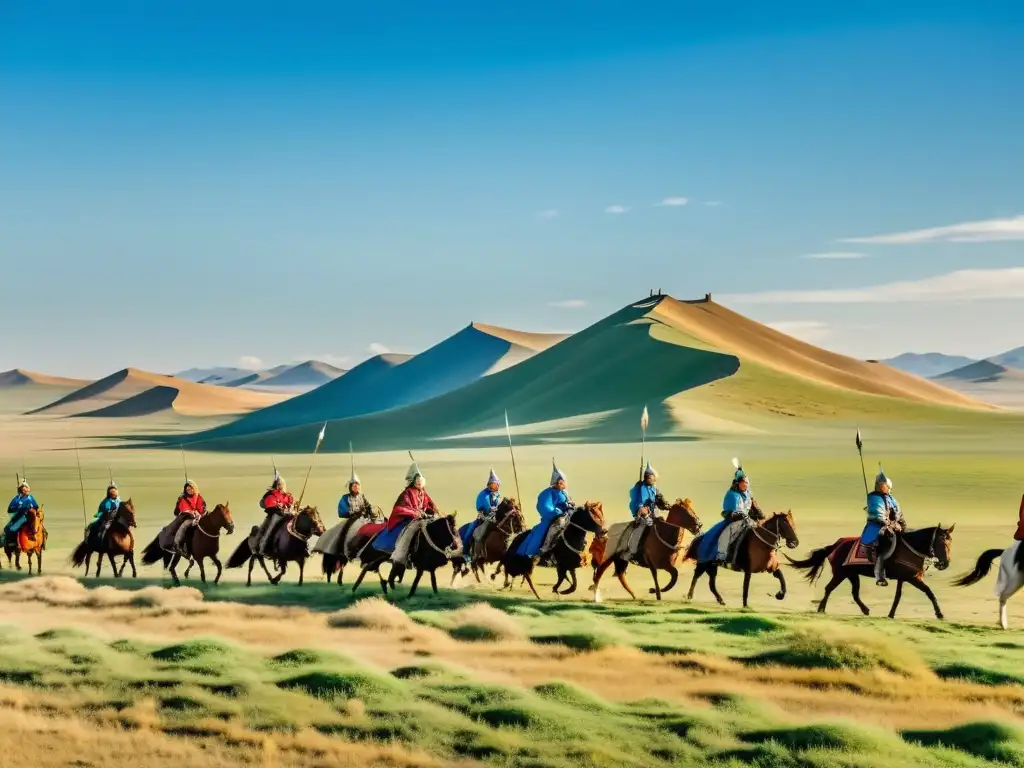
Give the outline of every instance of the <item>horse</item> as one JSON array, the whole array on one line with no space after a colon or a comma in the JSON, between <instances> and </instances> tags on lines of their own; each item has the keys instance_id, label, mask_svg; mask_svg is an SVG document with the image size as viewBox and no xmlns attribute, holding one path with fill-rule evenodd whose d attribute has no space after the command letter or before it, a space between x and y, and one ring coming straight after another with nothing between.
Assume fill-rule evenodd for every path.
<instances>
[{"instance_id":1,"label":"horse","mask_svg":"<svg viewBox=\"0 0 1024 768\"><path fill-rule=\"evenodd\" d=\"M678 568L684 543L684 530L696 536L700 534L702 526L694 511L690 499L676 499L664 520L656 518L649 530L645 532L643 545L637 563L650 570L654 583L650 591L660 601L662 594L672 589L678 581ZM616 578L635 601L636 596L624 576L629 564L626 552L608 552L609 543L614 539L618 545L622 543L621 538L627 531L628 523L618 523L610 527L608 537L596 537L589 548L594 568L594 581L590 589L594 594L594 602L601 602L599 583L606 570L614 564ZM669 583L662 589L658 582L657 570L667 571L670 577Z\"/></svg>"},{"instance_id":2,"label":"horse","mask_svg":"<svg viewBox=\"0 0 1024 768\"><path fill-rule=\"evenodd\" d=\"M586 501L583 505L572 508L568 521L554 543L547 557L557 570L557 580L551 592L564 595L572 594L577 589L576 569L585 565L588 557L586 537L590 534L605 535L603 508L601 502ZM541 599L532 581L532 573L537 563L536 559L518 554L518 548L531 531L527 529L516 536L502 560L505 573L504 588L510 589L515 578L520 577L525 580L536 598ZM571 584L560 593L558 588L567 578Z\"/></svg>"},{"instance_id":3,"label":"horse","mask_svg":"<svg viewBox=\"0 0 1024 768\"><path fill-rule=\"evenodd\" d=\"M893 619L900 601L904 582L911 584L926 595L931 602L937 619L945 618L934 594L923 580L926 564L934 560L939 571L948 568L953 531L955 524L944 530L941 525L897 534L895 550L885 563L885 575L897 580L896 592L888 617ZM845 580L850 579L853 599L866 617L871 611L860 599L860 576L874 578L874 564L868 561L846 564L852 548L859 545L859 537L841 539L833 544L813 551L806 560L789 561L794 568L807 571L806 580L812 584L819 578L827 561L832 569L833 576L818 607L818 613L824 613L830 594Z\"/></svg>"},{"instance_id":4,"label":"horse","mask_svg":"<svg viewBox=\"0 0 1024 768\"><path fill-rule=\"evenodd\" d=\"M7 557L8 567L12 566L12 556L14 567L18 570L22 570L20 557L21 553L25 552L30 576L32 572L32 555L36 555L37 567L37 573L41 574L42 555L48 536L44 523L45 517L43 506L38 509L30 508L26 514L26 521L12 538L4 538L4 551Z\"/></svg>"},{"instance_id":5,"label":"horse","mask_svg":"<svg viewBox=\"0 0 1024 768\"><path fill-rule=\"evenodd\" d=\"M1002 629L1008 629L1007 604L1010 598L1024 586L1024 548L1021 541L1016 541L1006 549L990 549L980 555L973 571L959 578L952 583L956 586L962 587L975 584L988 575L994 560L999 557L1000 561L995 592L999 598L999 622Z\"/></svg>"},{"instance_id":6,"label":"horse","mask_svg":"<svg viewBox=\"0 0 1024 768\"><path fill-rule=\"evenodd\" d=\"M101 531L98 536L92 533L91 527L87 527L83 541L75 549L69 558L73 567L81 567L84 563L86 576L89 575L91 555L96 552L97 556L95 577L99 577L104 555L108 557L114 576L119 578L128 564L132 566L132 578L137 578L137 571L134 559L134 548L135 542L132 529L136 527L136 513L132 499L128 498L120 503L105 533ZM119 570L114 559L115 555L124 557Z\"/></svg>"},{"instance_id":7,"label":"horse","mask_svg":"<svg viewBox=\"0 0 1024 768\"><path fill-rule=\"evenodd\" d=\"M184 542L190 556L190 563L183 576L187 578L193 562L198 562L202 581L206 582L203 560L209 557L217 567L217 575L213 583L218 585L222 572L222 566L216 555L219 550L219 538L223 530L230 534L234 532L234 524L229 507L229 503L225 502L199 518L186 534ZM176 587L181 585L176 569L183 556L180 552L172 549L165 549L160 546L161 533L143 550L142 559L143 565L151 565L162 559L164 569L169 571Z\"/></svg>"},{"instance_id":8,"label":"horse","mask_svg":"<svg viewBox=\"0 0 1024 768\"><path fill-rule=\"evenodd\" d=\"M477 555L470 557L471 553L465 553L466 557L460 565L453 562L454 567L451 584L460 575L467 576L471 570L477 582L481 583L480 573L486 573L485 566L492 563L498 563L497 569L489 576L492 581L496 579L502 568L502 560L507 551L510 540L525 529L525 522L517 500L511 497L505 497L498 505L494 523L490 527L484 540L477 545ZM473 524L472 522L460 528L460 539L463 528Z\"/></svg>"},{"instance_id":9,"label":"horse","mask_svg":"<svg viewBox=\"0 0 1024 768\"><path fill-rule=\"evenodd\" d=\"M770 573L779 581L780 587L774 598L781 601L786 597L787 586L776 553L783 541L792 549L799 545L794 519L791 511L776 513L766 521L754 524L747 529L737 543L736 569L744 572L743 593L743 608L748 607L750 578L753 573ZM716 582L719 565L714 562L697 562L687 599L692 601L698 580L704 573L708 573L710 590L720 605L726 605L718 591ZM703 536L698 536L691 543L685 559L695 561Z\"/></svg>"},{"instance_id":10,"label":"horse","mask_svg":"<svg viewBox=\"0 0 1024 768\"><path fill-rule=\"evenodd\" d=\"M277 524L276 529L269 541L270 546L268 555L261 554L254 551L253 544L258 538L259 526L253 526L248 537L243 540L229 558L226 567L230 569L240 567L248 561L247 586L251 586L251 577L254 565L258 560L271 584L277 585L286 572L288 562L298 562L300 574L298 584L302 586L304 578L304 563L309 556L308 541L313 535L323 535L325 528L316 507L306 506L294 515ZM275 576L271 576L266 564L266 557L270 558L280 570Z\"/></svg>"},{"instance_id":11,"label":"horse","mask_svg":"<svg viewBox=\"0 0 1024 768\"><path fill-rule=\"evenodd\" d=\"M436 577L436 570L444 565L462 551L461 540L458 535L454 515L432 517L410 545L410 559L416 572L408 597L413 597L424 572L429 573L434 594L438 593ZM353 586L353 592L357 590L366 574L371 571L377 574L383 591L386 597L389 587L394 591L396 579L400 581L405 571L405 566L396 564L391 567L387 581L380 573L380 566L390 561L391 554L377 550L372 547L373 538L368 538L362 546L359 555L361 570Z\"/></svg>"},{"instance_id":12,"label":"horse","mask_svg":"<svg viewBox=\"0 0 1024 768\"><path fill-rule=\"evenodd\" d=\"M378 507L374 507L369 513L349 518L340 523L342 527L337 536L335 543L340 550L336 553L325 552L320 548L324 541L322 536L314 548L314 552L322 552L322 570L329 584L337 571L337 583L339 587L343 585L343 574L345 566L350 562L349 551L349 544L355 539L359 529L364 525L384 521L383 511ZM331 530L325 535L330 536Z\"/></svg>"}]
</instances>

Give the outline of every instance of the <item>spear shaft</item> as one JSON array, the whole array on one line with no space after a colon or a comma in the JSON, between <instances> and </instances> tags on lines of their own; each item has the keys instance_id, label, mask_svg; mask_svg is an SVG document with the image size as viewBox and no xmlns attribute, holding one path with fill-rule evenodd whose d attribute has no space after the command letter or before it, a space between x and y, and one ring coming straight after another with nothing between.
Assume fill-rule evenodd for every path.
<instances>
[{"instance_id":1,"label":"spear shaft","mask_svg":"<svg viewBox=\"0 0 1024 768\"><path fill-rule=\"evenodd\" d=\"M521 506L523 502L520 492L515 459L509 423L507 409L504 414L505 420L506 432L509 446L516 490L517 498Z\"/></svg>"},{"instance_id":2,"label":"spear shaft","mask_svg":"<svg viewBox=\"0 0 1024 768\"><path fill-rule=\"evenodd\" d=\"M297 509L301 509L301 505L309 478L314 464L316 456L322 443L324 437L326 426L326 421L320 432L312 455L311 462L304 480L303 486L301 490L299 500L296 506Z\"/></svg>"},{"instance_id":3,"label":"spear shaft","mask_svg":"<svg viewBox=\"0 0 1024 768\"><path fill-rule=\"evenodd\" d=\"M87 516L86 501L84 487L84 481L77 442L76 439L75 446L76 460L80 482L81 497L82 501L83 522L88 523Z\"/></svg>"}]
</instances>

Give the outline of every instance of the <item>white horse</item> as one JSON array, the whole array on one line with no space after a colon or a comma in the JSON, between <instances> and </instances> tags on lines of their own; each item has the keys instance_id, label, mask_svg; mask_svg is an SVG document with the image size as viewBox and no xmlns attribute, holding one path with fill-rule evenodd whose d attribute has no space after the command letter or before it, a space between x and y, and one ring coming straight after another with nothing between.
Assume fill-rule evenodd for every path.
<instances>
[{"instance_id":1,"label":"white horse","mask_svg":"<svg viewBox=\"0 0 1024 768\"><path fill-rule=\"evenodd\" d=\"M1004 550L994 549L985 551L978 559L974 571L953 582L957 586L968 586L976 583L988 575L994 560L998 557L1000 561L995 593L999 599L1000 625L1004 630L1008 629L1007 604L1010 598L1024 586L1024 552L1019 552L1024 542L1017 541Z\"/></svg>"}]
</instances>

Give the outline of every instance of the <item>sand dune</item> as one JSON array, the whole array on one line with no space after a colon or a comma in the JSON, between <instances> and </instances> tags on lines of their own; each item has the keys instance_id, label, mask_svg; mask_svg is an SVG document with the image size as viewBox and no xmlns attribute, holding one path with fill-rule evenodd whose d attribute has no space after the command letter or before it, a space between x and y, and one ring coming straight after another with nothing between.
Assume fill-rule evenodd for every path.
<instances>
[{"instance_id":1,"label":"sand dune","mask_svg":"<svg viewBox=\"0 0 1024 768\"><path fill-rule=\"evenodd\" d=\"M372 358L331 382L279 405L256 412L233 423L213 430L207 437L213 438L256 433L309 423L353 417L398 408L444 394L513 367L563 339L563 335L526 333L480 324L472 324L415 357L383 356Z\"/></svg>"},{"instance_id":2,"label":"sand dune","mask_svg":"<svg viewBox=\"0 0 1024 768\"><path fill-rule=\"evenodd\" d=\"M215 386L195 383L172 377L131 368L127 368L80 388L32 412L66 416L123 417L148 415L170 409L184 415L218 415L244 413L270 405L283 399L280 395L227 389Z\"/></svg>"},{"instance_id":3,"label":"sand dune","mask_svg":"<svg viewBox=\"0 0 1024 768\"><path fill-rule=\"evenodd\" d=\"M0 389L36 385L49 387L70 388L77 388L89 384L88 380L52 376L22 369L13 369L0 373Z\"/></svg>"}]
</instances>

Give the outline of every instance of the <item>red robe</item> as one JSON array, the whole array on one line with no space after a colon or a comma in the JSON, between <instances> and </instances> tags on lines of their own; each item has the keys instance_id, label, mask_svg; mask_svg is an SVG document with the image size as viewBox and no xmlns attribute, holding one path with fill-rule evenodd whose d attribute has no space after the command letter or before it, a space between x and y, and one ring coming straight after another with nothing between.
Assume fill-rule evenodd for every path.
<instances>
[{"instance_id":1,"label":"red robe","mask_svg":"<svg viewBox=\"0 0 1024 768\"><path fill-rule=\"evenodd\" d=\"M1013 539L1020 541L1024 541L1024 495L1022 498L1019 513L1019 520L1016 532Z\"/></svg>"},{"instance_id":2,"label":"red robe","mask_svg":"<svg viewBox=\"0 0 1024 768\"><path fill-rule=\"evenodd\" d=\"M177 500L174 511L174 515L187 514L196 514L201 516L207 513L207 506L205 500L198 493L190 497L183 494Z\"/></svg>"},{"instance_id":3,"label":"red robe","mask_svg":"<svg viewBox=\"0 0 1024 768\"><path fill-rule=\"evenodd\" d=\"M275 510L281 510L294 504L294 499L292 494L273 489L266 492L261 500L260 505L263 509L268 511Z\"/></svg>"},{"instance_id":4,"label":"red robe","mask_svg":"<svg viewBox=\"0 0 1024 768\"><path fill-rule=\"evenodd\" d=\"M418 490L410 486L400 495L395 504L387 524L387 530L391 531L396 527L419 517L422 512L428 510L436 514L437 509L434 503L425 490Z\"/></svg>"}]
</instances>

